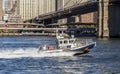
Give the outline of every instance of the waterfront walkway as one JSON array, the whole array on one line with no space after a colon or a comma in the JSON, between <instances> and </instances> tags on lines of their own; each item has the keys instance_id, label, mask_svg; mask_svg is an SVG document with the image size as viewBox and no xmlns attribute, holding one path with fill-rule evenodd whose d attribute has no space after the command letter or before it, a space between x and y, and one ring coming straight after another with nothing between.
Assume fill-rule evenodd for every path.
<instances>
[{"instance_id":1,"label":"waterfront walkway","mask_svg":"<svg viewBox=\"0 0 120 74\"><path fill-rule=\"evenodd\" d=\"M52 31L55 30L53 31L60 30L67 30L67 28L11 28L3 27L5 28L0 28L0 30L43 30Z\"/></svg>"}]
</instances>

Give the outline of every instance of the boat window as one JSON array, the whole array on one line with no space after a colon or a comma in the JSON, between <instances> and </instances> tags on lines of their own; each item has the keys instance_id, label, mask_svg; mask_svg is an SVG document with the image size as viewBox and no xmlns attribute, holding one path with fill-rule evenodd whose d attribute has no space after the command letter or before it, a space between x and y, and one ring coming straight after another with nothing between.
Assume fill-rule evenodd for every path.
<instances>
[{"instance_id":1,"label":"boat window","mask_svg":"<svg viewBox=\"0 0 120 74\"><path fill-rule=\"evenodd\" d=\"M67 42L65 39L64 43L66 44Z\"/></svg>"},{"instance_id":2,"label":"boat window","mask_svg":"<svg viewBox=\"0 0 120 74\"><path fill-rule=\"evenodd\" d=\"M61 44L62 44L62 41L58 42Z\"/></svg>"},{"instance_id":3,"label":"boat window","mask_svg":"<svg viewBox=\"0 0 120 74\"><path fill-rule=\"evenodd\" d=\"M69 43L73 43L75 41L71 40L70 39Z\"/></svg>"}]
</instances>

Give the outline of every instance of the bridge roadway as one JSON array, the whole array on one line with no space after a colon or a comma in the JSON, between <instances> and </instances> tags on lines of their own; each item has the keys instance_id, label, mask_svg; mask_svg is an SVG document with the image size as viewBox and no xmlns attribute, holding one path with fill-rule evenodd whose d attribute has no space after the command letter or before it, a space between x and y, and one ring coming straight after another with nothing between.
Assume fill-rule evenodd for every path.
<instances>
[{"instance_id":1,"label":"bridge roadway","mask_svg":"<svg viewBox=\"0 0 120 74\"><path fill-rule=\"evenodd\" d=\"M30 31L39 30L50 31L54 31L58 30L63 31L69 29L67 28L0 28L0 30L32 30Z\"/></svg>"}]
</instances>

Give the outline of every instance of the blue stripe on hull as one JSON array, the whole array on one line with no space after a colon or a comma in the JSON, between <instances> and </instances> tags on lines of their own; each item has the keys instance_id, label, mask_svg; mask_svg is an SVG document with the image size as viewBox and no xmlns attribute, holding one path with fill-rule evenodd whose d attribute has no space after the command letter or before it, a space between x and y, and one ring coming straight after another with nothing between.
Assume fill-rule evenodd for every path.
<instances>
[{"instance_id":1,"label":"blue stripe on hull","mask_svg":"<svg viewBox=\"0 0 120 74\"><path fill-rule=\"evenodd\" d=\"M87 46L80 48L78 48L72 51L84 51L87 47L87 49L91 49L95 46L95 42L94 44L91 44Z\"/></svg>"},{"instance_id":2,"label":"blue stripe on hull","mask_svg":"<svg viewBox=\"0 0 120 74\"><path fill-rule=\"evenodd\" d=\"M77 56L88 53L90 48L91 49L95 46L95 42L94 44L91 44L81 48L76 49L72 52L74 52L76 53L72 56ZM87 49L87 50L86 51L86 49Z\"/></svg>"}]
</instances>

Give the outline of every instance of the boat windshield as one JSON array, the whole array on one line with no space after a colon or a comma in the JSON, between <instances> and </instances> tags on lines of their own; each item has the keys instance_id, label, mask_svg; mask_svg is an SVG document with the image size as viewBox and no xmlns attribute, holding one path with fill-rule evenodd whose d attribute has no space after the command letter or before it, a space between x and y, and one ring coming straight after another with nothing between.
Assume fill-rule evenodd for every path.
<instances>
[{"instance_id":1,"label":"boat windshield","mask_svg":"<svg viewBox=\"0 0 120 74\"><path fill-rule=\"evenodd\" d=\"M75 39L60 39L62 40L58 40L59 44L73 44L75 41Z\"/></svg>"}]
</instances>

